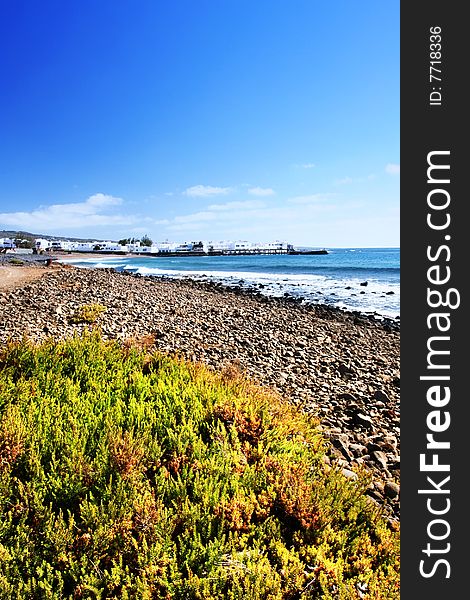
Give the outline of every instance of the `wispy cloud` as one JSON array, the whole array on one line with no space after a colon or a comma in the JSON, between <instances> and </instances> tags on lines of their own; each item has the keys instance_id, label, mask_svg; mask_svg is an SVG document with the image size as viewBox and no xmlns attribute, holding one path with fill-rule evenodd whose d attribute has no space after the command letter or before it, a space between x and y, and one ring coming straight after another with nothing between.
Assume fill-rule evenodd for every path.
<instances>
[{"instance_id":1,"label":"wispy cloud","mask_svg":"<svg viewBox=\"0 0 470 600\"><path fill-rule=\"evenodd\" d=\"M277 195L272 198L254 198L245 200L205 203L199 201L197 210L185 212L179 212L178 216L174 216L159 230L158 237L168 237L176 241L184 239L189 241L219 239L248 239L252 241L269 241L277 239L297 244L316 246L354 246L358 235L363 239L371 239L370 245L393 245L397 229L397 218L386 214L385 204L374 217L370 216L366 199L347 196L346 191L339 191L295 195L284 200ZM390 222L385 236L383 226L388 219Z\"/></svg>"},{"instance_id":2,"label":"wispy cloud","mask_svg":"<svg viewBox=\"0 0 470 600\"><path fill-rule=\"evenodd\" d=\"M399 175L400 173L400 164L388 163L385 168L386 173L393 175Z\"/></svg>"},{"instance_id":3,"label":"wispy cloud","mask_svg":"<svg viewBox=\"0 0 470 600\"><path fill-rule=\"evenodd\" d=\"M354 179L348 176L347 176L340 179L335 182L336 185L346 185L350 184L354 182Z\"/></svg>"},{"instance_id":4,"label":"wispy cloud","mask_svg":"<svg viewBox=\"0 0 470 600\"><path fill-rule=\"evenodd\" d=\"M175 217L166 229L174 233L184 233L197 235L210 239L215 235L221 239L226 238L240 239L242 235L253 234L254 240L264 235L279 239L286 237L285 227L288 223L292 231L295 223L304 223L310 221L318 214L330 213L337 209L333 204L322 201L336 194L313 194L308 196L298 196L290 199L288 203L269 202L261 200L228 202L223 204L214 204L207 206L205 210Z\"/></svg>"},{"instance_id":5,"label":"wispy cloud","mask_svg":"<svg viewBox=\"0 0 470 600\"><path fill-rule=\"evenodd\" d=\"M369 174L368 176L362 177L353 177L347 176L335 181L335 185L346 185L359 183L363 183L369 181L370 181L376 178L376 174Z\"/></svg>"},{"instance_id":6,"label":"wispy cloud","mask_svg":"<svg viewBox=\"0 0 470 600\"><path fill-rule=\"evenodd\" d=\"M253 187L249 189L248 188L248 193L257 196L270 196L275 194L275 191L271 188Z\"/></svg>"},{"instance_id":7,"label":"wispy cloud","mask_svg":"<svg viewBox=\"0 0 470 600\"><path fill-rule=\"evenodd\" d=\"M247 200L245 201L237 201L229 202L221 204L214 204L207 207L208 210L213 211L230 211L242 209L254 209L263 208L266 204L265 202L257 200Z\"/></svg>"},{"instance_id":8,"label":"wispy cloud","mask_svg":"<svg viewBox=\"0 0 470 600\"><path fill-rule=\"evenodd\" d=\"M206 221L210 221L215 220L216 216L213 212L207 211L202 211L195 213L181 216L177 216L173 219L175 223L185 223Z\"/></svg>"},{"instance_id":9,"label":"wispy cloud","mask_svg":"<svg viewBox=\"0 0 470 600\"><path fill-rule=\"evenodd\" d=\"M318 203L323 202L335 195L331 193L319 193L315 194L296 196L288 199L288 203L293 204L301 204L301 205Z\"/></svg>"},{"instance_id":10,"label":"wispy cloud","mask_svg":"<svg viewBox=\"0 0 470 600\"><path fill-rule=\"evenodd\" d=\"M186 189L183 193L188 196L195 197L208 197L218 195L225 195L231 192L233 188L227 187L221 187L205 185L196 185Z\"/></svg>"},{"instance_id":11,"label":"wispy cloud","mask_svg":"<svg viewBox=\"0 0 470 600\"><path fill-rule=\"evenodd\" d=\"M316 165L314 163L308 162L309 163L295 164L294 167L304 169L311 169L316 167Z\"/></svg>"},{"instance_id":12,"label":"wispy cloud","mask_svg":"<svg viewBox=\"0 0 470 600\"><path fill-rule=\"evenodd\" d=\"M109 214L109 210L123 203L123 199L100 193L96 193L80 203L54 204L47 206L40 206L36 209L29 212L22 212L0 213L0 224L26 229L45 232L71 228L88 228L92 226L132 225L136 222L137 218L133 216L118 214Z\"/></svg>"}]
</instances>

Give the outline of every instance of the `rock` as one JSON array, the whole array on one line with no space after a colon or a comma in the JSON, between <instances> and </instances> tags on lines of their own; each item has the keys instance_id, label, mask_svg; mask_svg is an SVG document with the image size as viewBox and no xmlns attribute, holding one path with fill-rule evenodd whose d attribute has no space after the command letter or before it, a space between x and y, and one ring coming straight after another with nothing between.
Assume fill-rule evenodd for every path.
<instances>
[{"instance_id":1,"label":"rock","mask_svg":"<svg viewBox=\"0 0 470 600\"><path fill-rule=\"evenodd\" d=\"M366 454L367 450L365 446L361 444L352 443L348 445L350 450L356 458Z\"/></svg>"},{"instance_id":2,"label":"rock","mask_svg":"<svg viewBox=\"0 0 470 600\"><path fill-rule=\"evenodd\" d=\"M361 281L360 286L367 286L368 284L368 282L366 281L362 282Z\"/></svg>"},{"instance_id":3,"label":"rock","mask_svg":"<svg viewBox=\"0 0 470 600\"><path fill-rule=\"evenodd\" d=\"M392 436L387 436L384 440L384 441L380 443L380 449L386 452L393 453L395 453L397 448L397 443L396 439Z\"/></svg>"},{"instance_id":4,"label":"rock","mask_svg":"<svg viewBox=\"0 0 470 600\"><path fill-rule=\"evenodd\" d=\"M352 480L356 480L358 479L358 475L354 472L346 468L343 468L342 470L342 474L347 478Z\"/></svg>"},{"instance_id":5,"label":"rock","mask_svg":"<svg viewBox=\"0 0 470 600\"><path fill-rule=\"evenodd\" d=\"M338 395L338 399L349 401L353 401L352 402L356 401L356 397L353 394L349 393L342 393Z\"/></svg>"},{"instance_id":6,"label":"rock","mask_svg":"<svg viewBox=\"0 0 470 600\"><path fill-rule=\"evenodd\" d=\"M386 482L384 486L384 494L387 498L392 499L393 499L399 496L400 492L400 486L394 482Z\"/></svg>"},{"instance_id":7,"label":"rock","mask_svg":"<svg viewBox=\"0 0 470 600\"><path fill-rule=\"evenodd\" d=\"M368 416L360 412L356 412L353 416L353 423L356 425L363 427L367 429L372 429L373 427L372 419Z\"/></svg>"},{"instance_id":8,"label":"rock","mask_svg":"<svg viewBox=\"0 0 470 600\"><path fill-rule=\"evenodd\" d=\"M353 376L355 372L354 369L348 366L341 362L338 366L338 370L341 376L347 378L349 378Z\"/></svg>"},{"instance_id":9,"label":"rock","mask_svg":"<svg viewBox=\"0 0 470 600\"><path fill-rule=\"evenodd\" d=\"M334 438L332 441L333 446L340 451L345 458L349 461L352 461L353 457L353 456L349 449L347 445L342 439L338 438Z\"/></svg>"},{"instance_id":10,"label":"rock","mask_svg":"<svg viewBox=\"0 0 470 600\"><path fill-rule=\"evenodd\" d=\"M370 453L372 457L383 469L387 469L387 459L385 453L381 451L374 451Z\"/></svg>"},{"instance_id":11,"label":"rock","mask_svg":"<svg viewBox=\"0 0 470 600\"><path fill-rule=\"evenodd\" d=\"M378 401L383 402L387 404L390 403L390 399L385 393L380 390L376 390L374 393L374 399Z\"/></svg>"}]
</instances>

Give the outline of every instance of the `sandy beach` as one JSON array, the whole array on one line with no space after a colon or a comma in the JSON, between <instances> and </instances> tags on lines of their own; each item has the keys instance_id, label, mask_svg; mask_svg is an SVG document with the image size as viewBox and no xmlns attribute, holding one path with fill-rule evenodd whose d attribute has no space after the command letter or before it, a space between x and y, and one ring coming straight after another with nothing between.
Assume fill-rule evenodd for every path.
<instances>
[{"instance_id":1,"label":"sandy beach","mask_svg":"<svg viewBox=\"0 0 470 600\"><path fill-rule=\"evenodd\" d=\"M18 268L16 267L0 266L0 290L5 290L12 289L25 283L33 280L41 276L42 274L37 268L31 267Z\"/></svg>"},{"instance_id":2,"label":"sandy beach","mask_svg":"<svg viewBox=\"0 0 470 600\"><path fill-rule=\"evenodd\" d=\"M25 333L34 340L43 340L50 336L61 338L81 332L88 325L72 324L69 320L79 306L98 302L107 308L98 321L103 337L123 339L151 336L157 349L193 360L201 361L216 369L233 363L251 378L278 391L286 400L319 419L326 436L332 441L328 460L341 468L346 476L355 478L354 469L363 465L373 476L368 494L394 518L399 516L400 447L399 376L399 330L374 320L323 306L303 306L289 299L270 298L236 289L229 290L220 285L189 280L169 280L115 272L111 269L80 269L54 262L51 266L13 265L3 258L0 268L0 342L21 338Z\"/></svg>"}]
</instances>

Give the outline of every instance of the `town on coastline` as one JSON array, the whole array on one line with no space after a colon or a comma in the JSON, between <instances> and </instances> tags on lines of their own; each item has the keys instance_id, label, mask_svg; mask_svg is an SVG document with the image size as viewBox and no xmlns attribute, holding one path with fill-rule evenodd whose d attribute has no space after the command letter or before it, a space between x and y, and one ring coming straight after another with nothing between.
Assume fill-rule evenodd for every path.
<instances>
[{"instance_id":1,"label":"town on coastline","mask_svg":"<svg viewBox=\"0 0 470 600\"><path fill-rule=\"evenodd\" d=\"M209 256L234 255L285 254L291 255L316 254L328 254L328 250L322 249L315 250L309 249L296 249L293 244L282 241L278 241L263 243L256 243L245 241L203 241L178 243L166 241L155 243L145 236L142 240L130 239L121 240L117 242L113 241L72 241L61 239L54 239L36 238L32 244L33 254L40 254L58 252L74 253L127 254L158 256ZM0 238L0 251L14 250L17 246L17 240L10 238Z\"/></svg>"}]
</instances>

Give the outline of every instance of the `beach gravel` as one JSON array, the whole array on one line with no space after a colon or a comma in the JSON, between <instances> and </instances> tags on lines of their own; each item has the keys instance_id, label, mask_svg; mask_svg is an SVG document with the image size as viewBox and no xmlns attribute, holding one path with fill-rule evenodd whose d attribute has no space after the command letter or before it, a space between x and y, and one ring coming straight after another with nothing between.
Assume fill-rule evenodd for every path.
<instances>
[{"instance_id":1,"label":"beach gravel","mask_svg":"<svg viewBox=\"0 0 470 600\"><path fill-rule=\"evenodd\" d=\"M301 410L319 418L320 426L331 441L328 459L349 473L362 466L372 474L369 496L383 506L390 518L397 519L399 515L400 450L399 365L400 330L396 323L384 322L321 305L304 305L290 298L270 298L238 288L228 289L219 284L198 282L189 279L175 280L119 273L111 269L82 269L66 266L38 267L45 275L12 289L0 289L0 340L3 345L8 339L20 339L26 334L35 340L43 340L50 336L61 338L77 333L90 326L70 323L70 318L81 305L97 303L107 307L97 321L106 339L153 336L157 348L218 369L229 364L234 365L255 381L271 387Z\"/></svg>"}]
</instances>

